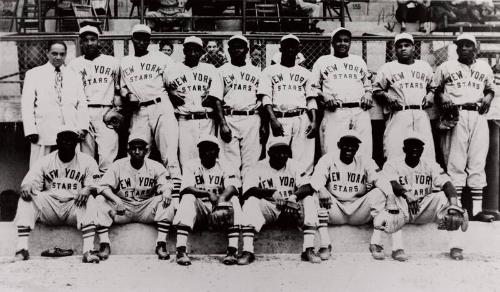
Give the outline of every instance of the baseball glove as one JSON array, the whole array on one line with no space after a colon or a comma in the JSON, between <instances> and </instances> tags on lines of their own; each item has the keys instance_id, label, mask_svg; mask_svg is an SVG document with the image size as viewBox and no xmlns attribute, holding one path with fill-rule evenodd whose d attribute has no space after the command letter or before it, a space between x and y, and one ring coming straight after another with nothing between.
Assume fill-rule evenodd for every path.
<instances>
[{"instance_id":1,"label":"baseball glove","mask_svg":"<svg viewBox=\"0 0 500 292\"><path fill-rule=\"evenodd\" d=\"M458 122L459 118L459 111L457 106L452 106L451 110L444 111L439 118L438 127L439 130L445 131L450 130L454 127L455 127Z\"/></svg>"},{"instance_id":2,"label":"baseball glove","mask_svg":"<svg viewBox=\"0 0 500 292\"><path fill-rule=\"evenodd\" d=\"M303 209L302 205L294 201L287 200L286 199L281 211L281 216L285 221L290 222L295 222L299 225L297 226L302 226L304 222L304 216Z\"/></svg>"},{"instance_id":3,"label":"baseball glove","mask_svg":"<svg viewBox=\"0 0 500 292\"><path fill-rule=\"evenodd\" d=\"M219 202L212 212L209 217L209 224L213 227L223 230L233 226L234 224L234 210L231 202Z\"/></svg>"},{"instance_id":4,"label":"baseball glove","mask_svg":"<svg viewBox=\"0 0 500 292\"><path fill-rule=\"evenodd\" d=\"M103 121L106 125L107 127L111 129L118 130L121 126L124 120L124 116L121 112L121 109L116 107L112 107L114 108L111 108L105 113L103 117Z\"/></svg>"},{"instance_id":5,"label":"baseball glove","mask_svg":"<svg viewBox=\"0 0 500 292\"><path fill-rule=\"evenodd\" d=\"M454 205L450 205L443 208L439 211L437 215L438 221L438 230L445 230L452 231L460 229L464 232L468 229L469 220L467 211L458 206Z\"/></svg>"},{"instance_id":6,"label":"baseball glove","mask_svg":"<svg viewBox=\"0 0 500 292\"><path fill-rule=\"evenodd\" d=\"M410 220L401 210L397 209L389 209L387 208L374 218L373 223L375 229L382 230L390 234L398 231Z\"/></svg>"}]
</instances>

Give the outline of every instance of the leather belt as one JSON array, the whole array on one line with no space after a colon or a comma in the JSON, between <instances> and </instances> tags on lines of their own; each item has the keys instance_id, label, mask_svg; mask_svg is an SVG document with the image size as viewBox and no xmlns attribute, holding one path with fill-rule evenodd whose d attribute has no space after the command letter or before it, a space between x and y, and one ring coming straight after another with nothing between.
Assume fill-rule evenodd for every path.
<instances>
[{"instance_id":1,"label":"leather belt","mask_svg":"<svg viewBox=\"0 0 500 292\"><path fill-rule=\"evenodd\" d=\"M175 113L177 119L190 120L207 119L211 119L213 116L212 112L199 112L201 113L182 114Z\"/></svg>"},{"instance_id":2,"label":"leather belt","mask_svg":"<svg viewBox=\"0 0 500 292\"><path fill-rule=\"evenodd\" d=\"M460 110L477 111L478 111L479 107L477 104L464 104L460 105L457 105L458 109Z\"/></svg>"},{"instance_id":3,"label":"leather belt","mask_svg":"<svg viewBox=\"0 0 500 292\"><path fill-rule=\"evenodd\" d=\"M233 115L248 116L257 114L259 112L256 110L251 110L243 111L245 110L240 110L224 109L224 114L227 115Z\"/></svg>"},{"instance_id":4,"label":"leather belt","mask_svg":"<svg viewBox=\"0 0 500 292\"><path fill-rule=\"evenodd\" d=\"M304 109L298 109L300 110L296 110L285 112L274 111L275 116L278 118L283 118L294 117L299 116L306 112L306 110Z\"/></svg>"},{"instance_id":5,"label":"leather belt","mask_svg":"<svg viewBox=\"0 0 500 292\"><path fill-rule=\"evenodd\" d=\"M144 107L145 107L155 104L160 103L162 101L161 97L157 97L157 98L144 102L139 103L139 106Z\"/></svg>"},{"instance_id":6,"label":"leather belt","mask_svg":"<svg viewBox=\"0 0 500 292\"><path fill-rule=\"evenodd\" d=\"M114 106L110 105L96 104L95 104L88 104L88 107L91 108L110 108Z\"/></svg>"},{"instance_id":7,"label":"leather belt","mask_svg":"<svg viewBox=\"0 0 500 292\"><path fill-rule=\"evenodd\" d=\"M360 103L358 102L350 102L346 103L340 103L338 104L338 108L355 108L360 107Z\"/></svg>"},{"instance_id":8,"label":"leather belt","mask_svg":"<svg viewBox=\"0 0 500 292\"><path fill-rule=\"evenodd\" d=\"M422 105L403 105L405 106L400 106L400 108L396 110L398 111L407 110L416 110L414 109L420 110L424 109Z\"/></svg>"}]
</instances>

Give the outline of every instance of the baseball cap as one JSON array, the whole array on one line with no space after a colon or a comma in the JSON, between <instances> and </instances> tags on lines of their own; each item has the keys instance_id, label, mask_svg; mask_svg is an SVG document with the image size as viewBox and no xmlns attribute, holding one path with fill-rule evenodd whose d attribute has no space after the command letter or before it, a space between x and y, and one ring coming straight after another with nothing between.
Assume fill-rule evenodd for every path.
<instances>
[{"instance_id":1,"label":"baseball cap","mask_svg":"<svg viewBox=\"0 0 500 292\"><path fill-rule=\"evenodd\" d=\"M78 135L77 130L76 128L70 125L66 124L65 124L58 128L58 130L57 135L64 133L74 133L72 134Z\"/></svg>"},{"instance_id":2,"label":"baseball cap","mask_svg":"<svg viewBox=\"0 0 500 292\"><path fill-rule=\"evenodd\" d=\"M298 37L292 34L288 34L284 36L283 36L280 41L280 43L286 40L291 39L297 41L299 44L300 42L300 41Z\"/></svg>"},{"instance_id":3,"label":"baseball cap","mask_svg":"<svg viewBox=\"0 0 500 292\"><path fill-rule=\"evenodd\" d=\"M281 52L276 52L271 58L274 63L279 64L280 64L281 60ZM300 64L305 61L305 58L303 54L299 52L296 56L295 64L297 65Z\"/></svg>"},{"instance_id":4,"label":"baseball cap","mask_svg":"<svg viewBox=\"0 0 500 292\"><path fill-rule=\"evenodd\" d=\"M414 40L412 35L407 33L401 33L397 35L396 35L394 39L394 43L396 43L402 40L407 40L414 44Z\"/></svg>"},{"instance_id":5,"label":"baseball cap","mask_svg":"<svg viewBox=\"0 0 500 292\"><path fill-rule=\"evenodd\" d=\"M203 47L203 42L199 37L193 36L189 36L184 39L183 45L190 43L196 44L202 47Z\"/></svg>"},{"instance_id":6,"label":"baseball cap","mask_svg":"<svg viewBox=\"0 0 500 292\"><path fill-rule=\"evenodd\" d=\"M358 132L354 130L348 130L340 137L339 142L341 142L345 140L352 140L359 144L362 143L360 136Z\"/></svg>"},{"instance_id":7,"label":"baseball cap","mask_svg":"<svg viewBox=\"0 0 500 292\"><path fill-rule=\"evenodd\" d=\"M234 35L228 40L228 44L232 42L234 40L240 40L246 43L247 46L249 46L249 42L247 38L245 36L241 35Z\"/></svg>"},{"instance_id":8,"label":"baseball cap","mask_svg":"<svg viewBox=\"0 0 500 292\"><path fill-rule=\"evenodd\" d=\"M198 141L197 146L199 147L201 143L205 142L209 142L214 144L218 147L220 148L219 142L218 138L212 135L204 135L199 139L199 143Z\"/></svg>"},{"instance_id":9,"label":"baseball cap","mask_svg":"<svg viewBox=\"0 0 500 292\"><path fill-rule=\"evenodd\" d=\"M414 131L412 131L406 135L403 141L403 142L410 141L418 141L423 145L425 145L424 138L422 134L418 132Z\"/></svg>"},{"instance_id":10,"label":"baseball cap","mask_svg":"<svg viewBox=\"0 0 500 292\"><path fill-rule=\"evenodd\" d=\"M332 32L331 36L331 40L332 39L338 34L342 32L346 33L350 36L352 36L352 35L351 31L343 27L340 27L336 29Z\"/></svg>"},{"instance_id":11,"label":"baseball cap","mask_svg":"<svg viewBox=\"0 0 500 292\"><path fill-rule=\"evenodd\" d=\"M277 138L273 138L273 139L269 144L269 148L284 146L290 148L290 147L289 143L287 139L283 137L275 137Z\"/></svg>"},{"instance_id":12,"label":"baseball cap","mask_svg":"<svg viewBox=\"0 0 500 292\"><path fill-rule=\"evenodd\" d=\"M81 36L87 33L92 33L98 36L99 38L100 34L98 30L95 26L87 25L81 28L80 28L79 32L79 36Z\"/></svg>"},{"instance_id":13,"label":"baseball cap","mask_svg":"<svg viewBox=\"0 0 500 292\"><path fill-rule=\"evenodd\" d=\"M134 142L142 142L146 144L147 146L148 142L144 136L139 132L134 132L129 136L128 143L129 144L130 144Z\"/></svg>"},{"instance_id":14,"label":"baseball cap","mask_svg":"<svg viewBox=\"0 0 500 292\"><path fill-rule=\"evenodd\" d=\"M132 29L131 34L133 35L135 33L145 33L151 35L151 30L149 26L142 24L136 24Z\"/></svg>"},{"instance_id":15,"label":"baseball cap","mask_svg":"<svg viewBox=\"0 0 500 292\"><path fill-rule=\"evenodd\" d=\"M477 42L475 36L471 34L467 33L464 33L460 35L456 38L455 44L459 42L460 41L466 40L470 41L475 45L473 46L477 46Z\"/></svg>"}]
</instances>

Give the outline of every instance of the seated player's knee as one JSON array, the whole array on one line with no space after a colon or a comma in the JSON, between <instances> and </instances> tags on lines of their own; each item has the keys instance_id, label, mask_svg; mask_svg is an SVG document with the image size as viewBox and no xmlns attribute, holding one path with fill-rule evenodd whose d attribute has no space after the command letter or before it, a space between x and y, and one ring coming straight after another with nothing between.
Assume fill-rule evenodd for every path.
<instances>
[{"instance_id":1,"label":"seated player's knee","mask_svg":"<svg viewBox=\"0 0 500 292\"><path fill-rule=\"evenodd\" d=\"M383 203L385 204L386 199L386 195L378 188L374 188L366 194L367 198L371 205Z\"/></svg>"},{"instance_id":2,"label":"seated player's knee","mask_svg":"<svg viewBox=\"0 0 500 292\"><path fill-rule=\"evenodd\" d=\"M180 206L185 205L187 205L194 204L196 200L196 197L192 194L183 194L180 201Z\"/></svg>"}]
</instances>

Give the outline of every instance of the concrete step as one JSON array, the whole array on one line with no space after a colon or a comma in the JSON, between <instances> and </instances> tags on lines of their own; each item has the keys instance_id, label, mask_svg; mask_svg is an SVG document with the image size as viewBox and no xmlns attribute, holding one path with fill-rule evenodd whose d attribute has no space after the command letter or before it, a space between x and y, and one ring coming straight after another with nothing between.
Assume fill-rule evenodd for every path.
<instances>
[{"instance_id":1,"label":"concrete step","mask_svg":"<svg viewBox=\"0 0 500 292\"><path fill-rule=\"evenodd\" d=\"M150 254L154 253L156 237L156 230L154 226L135 223L132 224L113 226L110 231L112 254ZM80 254L82 249L82 240L80 231L73 227L63 226L48 226L41 224L37 224L30 237L30 254L39 255L43 250L53 247L70 248L74 250L76 254ZM299 253L302 247L302 234L299 230L293 229L283 230L276 226L272 226L261 231L257 236L255 242L255 252L268 254ZM447 232L437 230L435 223L425 225L409 225L404 228L404 239L405 247L408 251L423 252L448 250L448 236ZM473 252L498 252L500 244L500 222L488 223L471 222L469 229L464 235L463 245L465 250ZM333 249L337 252L367 252L372 230L369 226L344 226L329 226L330 237L333 242ZM192 232L188 242L188 250L193 254L220 254L225 253L227 242L225 233L204 230ZM9 256L14 254L17 238L15 225L11 222L0 222L0 256ZM169 250L174 251L175 236L170 236L169 245ZM384 235L384 245L390 251L390 240Z\"/></svg>"}]
</instances>

